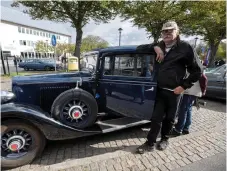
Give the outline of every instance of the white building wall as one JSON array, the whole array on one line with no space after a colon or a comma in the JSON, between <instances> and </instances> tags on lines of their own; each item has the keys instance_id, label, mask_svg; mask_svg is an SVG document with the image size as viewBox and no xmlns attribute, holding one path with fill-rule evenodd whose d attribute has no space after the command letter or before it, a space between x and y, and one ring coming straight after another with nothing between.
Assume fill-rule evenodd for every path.
<instances>
[{"instance_id":1,"label":"white building wall","mask_svg":"<svg viewBox=\"0 0 227 171\"><path fill-rule=\"evenodd\" d=\"M35 43L39 41L43 41L51 45L51 36L54 34L57 38L57 43L70 43L70 36L64 35L43 30L37 28L33 28L26 26L22 26L18 24L10 23L2 21L1 20L0 27L0 41L2 46L2 50L5 51L11 51L11 55L20 55L22 51L23 52L35 52Z\"/></svg>"}]
</instances>

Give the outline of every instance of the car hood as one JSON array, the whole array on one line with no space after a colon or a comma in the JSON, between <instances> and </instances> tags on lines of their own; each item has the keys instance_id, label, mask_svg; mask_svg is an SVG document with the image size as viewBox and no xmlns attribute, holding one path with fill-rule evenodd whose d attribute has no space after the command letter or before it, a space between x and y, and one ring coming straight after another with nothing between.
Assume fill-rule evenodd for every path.
<instances>
[{"instance_id":1,"label":"car hood","mask_svg":"<svg viewBox=\"0 0 227 171\"><path fill-rule=\"evenodd\" d=\"M41 83L47 83L72 82L80 80L81 78L84 80L88 80L92 77L91 73L87 72L79 71L78 72L68 73L63 73L45 74L30 75L26 76L16 76L12 78L12 84L24 84Z\"/></svg>"}]
</instances>

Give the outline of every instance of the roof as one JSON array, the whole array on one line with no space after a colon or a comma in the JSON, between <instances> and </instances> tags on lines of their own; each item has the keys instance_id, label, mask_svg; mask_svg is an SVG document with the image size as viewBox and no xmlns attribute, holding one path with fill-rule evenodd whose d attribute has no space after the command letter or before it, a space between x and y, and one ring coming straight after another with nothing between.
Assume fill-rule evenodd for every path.
<instances>
[{"instance_id":1,"label":"roof","mask_svg":"<svg viewBox=\"0 0 227 171\"><path fill-rule=\"evenodd\" d=\"M119 46L109 47L102 49L101 48L99 52L102 53L111 52L109 51L113 52L117 52L122 51L120 52L128 51L126 52L131 51L136 51L136 50L138 46L136 45L130 45L126 46Z\"/></svg>"},{"instance_id":2,"label":"roof","mask_svg":"<svg viewBox=\"0 0 227 171\"><path fill-rule=\"evenodd\" d=\"M29 15L22 12L14 9L1 6L1 19L2 21L6 21L21 25L27 26L44 30L51 32L57 33L69 36L71 36L71 34L64 25L59 23L53 22L46 20L33 20Z\"/></svg>"}]
</instances>

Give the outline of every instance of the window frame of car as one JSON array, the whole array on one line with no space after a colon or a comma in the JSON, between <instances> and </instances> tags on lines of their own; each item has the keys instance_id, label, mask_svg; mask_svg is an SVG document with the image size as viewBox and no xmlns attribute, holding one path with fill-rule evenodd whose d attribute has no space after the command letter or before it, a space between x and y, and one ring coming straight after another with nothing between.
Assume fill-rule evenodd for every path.
<instances>
[{"instance_id":1,"label":"window frame of car","mask_svg":"<svg viewBox=\"0 0 227 171\"><path fill-rule=\"evenodd\" d=\"M118 53L114 52L113 54L113 52L102 54L98 63L97 64L97 70L99 71L100 77L106 76L109 77L116 77L127 78L125 79L129 78L142 79L140 78L145 79L154 80L155 68L155 56L154 55L153 61L153 71L149 77L133 76L116 75L104 75L105 59L106 57L115 58L116 56L125 55L129 55L130 53L130 56L133 55L132 58L136 58L137 57L136 56L140 55L143 56L147 55L152 56L155 54L149 53L143 53L135 51L136 52L129 52L126 51L122 52L116 52ZM134 67L133 69L135 69ZM138 56L137 58L138 59Z\"/></svg>"}]
</instances>

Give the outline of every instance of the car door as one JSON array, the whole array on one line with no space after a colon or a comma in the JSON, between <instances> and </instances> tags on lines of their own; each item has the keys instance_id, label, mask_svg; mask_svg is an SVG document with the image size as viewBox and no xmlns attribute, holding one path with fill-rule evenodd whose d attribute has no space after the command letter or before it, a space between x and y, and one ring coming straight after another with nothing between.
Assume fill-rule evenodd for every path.
<instances>
[{"instance_id":1,"label":"car door","mask_svg":"<svg viewBox=\"0 0 227 171\"><path fill-rule=\"evenodd\" d=\"M154 76L154 72L148 69L153 68L150 63L154 63L154 56L147 54L129 54L125 54L108 56L103 56L102 63L104 70L101 74L100 80L100 85L105 89L106 97L106 104L107 110L113 111L124 116L129 117L141 119L150 120L153 110L155 101L156 91L157 86L155 81L153 80Z\"/></svg>"},{"instance_id":2,"label":"car door","mask_svg":"<svg viewBox=\"0 0 227 171\"><path fill-rule=\"evenodd\" d=\"M210 72L206 73L206 75L208 79L207 92L206 91L207 96L211 97L222 98L223 98L227 95L224 92L225 81L224 77L224 73L226 69L226 66L224 65Z\"/></svg>"}]
</instances>

